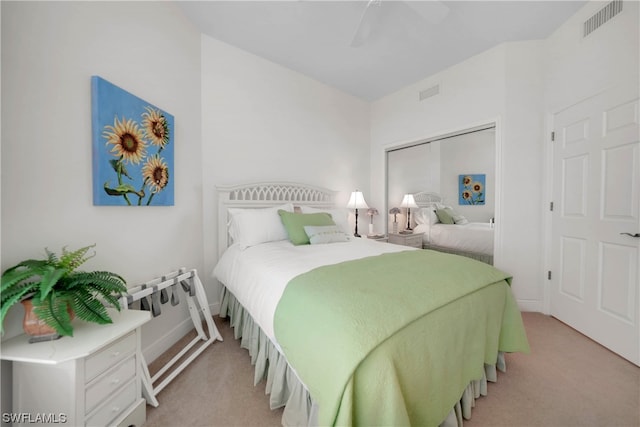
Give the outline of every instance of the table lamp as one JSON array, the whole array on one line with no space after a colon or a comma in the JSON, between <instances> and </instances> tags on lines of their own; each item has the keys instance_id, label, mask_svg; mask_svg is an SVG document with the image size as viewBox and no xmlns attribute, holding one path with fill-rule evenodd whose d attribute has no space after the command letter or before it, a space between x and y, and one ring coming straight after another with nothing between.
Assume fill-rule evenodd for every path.
<instances>
[{"instance_id":1,"label":"table lamp","mask_svg":"<svg viewBox=\"0 0 640 427\"><path fill-rule=\"evenodd\" d=\"M354 237L362 237L358 233L358 209L368 209L369 207L365 201L362 192L357 190L352 192L349 200L347 204L347 208L351 209L355 209L355 230Z\"/></svg>"},{"instance_id":2,"label":"table lamp","mask_svg":"<svg viewBox=\"0 0 640 427\"><path fill-rule=\"evenodd\" d=\"M411 194L405 194L401 203L401 207L408 209L407 210L407 224L406 231L412 231L412 229L410 225L410 209L413 208L418 208L418 206L415 201L414 196Z\"/></svg>"}]
</instances>

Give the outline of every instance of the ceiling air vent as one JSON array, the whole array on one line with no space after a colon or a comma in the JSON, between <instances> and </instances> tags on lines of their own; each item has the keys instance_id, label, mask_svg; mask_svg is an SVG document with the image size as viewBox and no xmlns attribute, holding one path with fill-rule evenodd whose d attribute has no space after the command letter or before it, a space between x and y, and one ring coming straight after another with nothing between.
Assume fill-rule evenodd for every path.
<instances>
[{"instance_id":1,"label":"ceiling air vent","mask_svg":"<svg viewBox=\"0 0 640 427\"><path fill-rule=\"evenodd\" d=\"M587 36L615 16L621 12L623 7L623 0L613 0L586 21L584 22L583 27L583 37Z\"/></svg>"},{"instance_id":2,"label":"ceiling air vent","mask_svg":"<svg viewBox=\"0 0 640 427\"><path fill-rule=\"evenodd\" d=\"M419 101L421 101L425 99L436 95L439 94L439 85L435 85L427 89L425 89L419 92Z\"/></svg>"}]
</instances>

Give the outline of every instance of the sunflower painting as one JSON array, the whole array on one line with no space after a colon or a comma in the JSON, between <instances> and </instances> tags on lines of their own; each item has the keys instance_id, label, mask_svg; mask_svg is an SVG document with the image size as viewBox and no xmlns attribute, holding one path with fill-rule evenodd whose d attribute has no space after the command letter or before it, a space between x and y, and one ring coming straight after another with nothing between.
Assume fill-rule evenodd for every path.
<instances>
[{"instance_id":1,"label":"sunflower painting","mask_svg":"<svg viewBox=\"0 0 640 427\"><path fill-rule=\"evenodd\" d=\"M171 115L97 76L92 76L93 187L93 205L128 205L133 206L166 205L174 205L173 165L174 141L173 135L174 119Z\"/></svg>"},{"instance_id":2,"label":"sunflower painting","mask_svg":"<svg viewBox=\"0 0 640 427\"><path fill-rule=\"evenodd\" d=\"M485 174L466 174L464 175L459 175L459 205L485 205Z\"/></svg>"}]
</instances>

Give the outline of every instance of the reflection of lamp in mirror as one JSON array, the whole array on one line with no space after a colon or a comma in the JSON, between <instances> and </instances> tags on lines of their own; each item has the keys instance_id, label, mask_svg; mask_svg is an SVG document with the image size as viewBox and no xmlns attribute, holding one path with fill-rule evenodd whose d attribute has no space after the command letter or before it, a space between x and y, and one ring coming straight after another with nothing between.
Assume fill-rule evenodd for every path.
<instances>
[{"instance_id":1,"label":"reflection of lamp in mirror","mask_svg":"<svg viewBox=\"0 0 640 427\"><path fill-rule=\"evenodd\" d=\"M369 208L367 212L367 213L370 217L369 231L368 235L372 235L374 234L374 230L373 219L374 215L378 215L378 210L374 208Z\"/></svg>"},{"instance_id":2,"label":"reflection of lamp in mirror","mask_svg":"<svg viewBox=\"0 0 640 427\"><path fill-rule=\"evenodd\" d=\"M408 232L412 231L412 230L410 222L410 209L413 208L418 208L413 195L411 194L405 194L401 203L401 207L406 208L407 210L407 224L406 231Z\"/></svg>"},{"instance_id":3,"label":"reflection of lamp in mirror","mask_svg":"<svg viewBox=\"0 0 640 427\"><path fill-rule=\"evenodd\" d=\"M401 213L400 209L396 207L391 208L388 213L394 215L394 221L392 227L392 233L394 233L394 234L398 232L398 225L397 218L397 214Z\"/></svg>"},{"instance_id":4,"label":"reflection of lamp in mirror","mask_svg":"<svg viewBox=\"0 0 640 427\"><path fill-rule=\"evenodd\" d=\"M367 209L370 207L366 203L363 196L362 192L357 190L352 192L349 200L347 204L347 208L351 209L355 209L355 230L354 237L362 237L358 233L358 209Z\"/></svg>"}]
</instances>

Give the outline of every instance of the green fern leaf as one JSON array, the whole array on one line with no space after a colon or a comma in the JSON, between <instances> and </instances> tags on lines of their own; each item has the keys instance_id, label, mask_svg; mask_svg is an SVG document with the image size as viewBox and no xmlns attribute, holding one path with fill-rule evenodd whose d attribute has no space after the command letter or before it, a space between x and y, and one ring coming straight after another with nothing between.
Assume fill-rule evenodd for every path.
<instances>
[{"instance_id":1,"label":"green fern leaf","mask_svg":"<svg viewBox=\"0 0 640 427\"><path fill-rule=\"evenodd\" d=\"M77 317L86 321L102 324L113 323L103 304L98 300L89 292L83 289L74 292L71 296L70 301L71 306Z\"/></svg>"},{"instance_id":2,"label":"green fern leaf","mask_svg":"<svg viewBox=\"0 0 640 427\"><path fill-rule=\"evenodd\" d=\"M54 265L58 264L59 260L57 256L54 252L49 251L48 248L45 248L45 251L47 255L47 260L45 261L49 264Z\"/></svg>"},{"instance_id":3,"label":"green fern leaf","mask_svg":"<svg viewBox=\"0 0 640 427\"><path fill-rule=\"evenodd\" d=\"M71 319L68 310L69 303L67 299L63 297L57 297L55 293L51 293L44 299L34 298L34 311L38 317L48 325L55 329L57 333L63 336L73 336L73 329L71 323Z\"/></svg>"},{"instance_id":4,"label":"green fern leaf","mask_svg":"<svg viewBox=\"0 0 640 427\"><path fill-rule=\"evenodd\" d=\"M96 291L99 292L99 296L103 301L104 299L104 304L113 307L119 311L121 310L120 297L123 295L119 294L115 294L111 293L106 290L101 290L103 291Z\"/></svg>"},{"instance_id":5,"label":"green fern leaf","mask_svg":"<svg viewBox=\"0 0 640 427\"><path fill-rule=\"evenodd\" d=\"M39 291L41 295L41 298L45 298L50 292L59 282L62 277L66 274L66 270L63 268L55 268L50 266L42 273L41 283Z\"/></svg>"},{"instance_id":6,"label":"green fern leaf","mask_svg":"<svg viewBox=\"0 0 640 427\"><path fill-rule=\"evenodd\" d=\"M98 287L102 289L106 289L114 293L121 293L126 291L126 284L123 278L116 274L103 271L96 271L92 272L76 272L68 281L68 285L69 289L74 289L80 287L94 289Z\"/></svg>"},{"instance_id":7,"label":"green fern leaf","mask_svg":"<svg viewBox=\"0 0 640 427\"><path fill-rule=\"evenodd\" d=\"M0 288L0 292L5 292L9 290L15 286L20 284L23 280L27 279L34 275L34 270L26 269L22 268L20 269L15 269L7 270L2 276ZM39 275L40 272L36 273ZM36 282L30 282L33 283L38 283Z\"/></svg>"},{"instance_id":8,"label":"green fern leaf","mask_svg":"<svg viewBox=\"0 0 640 427\"><path fill-rule=\"evenodd\" d=\"M86 255L89 250L95 247L95 244L94 244L76 250L71 252L67 251L65 246L62 250L62 255L59 262L60 265L67 268L69 272L73 271L88 260L96 255L95 251L89 256Z\"/></svg>"},{"instance_id":9,"label":"green fern leaf","mask_svg":"<svg viewBox=\"0 0 640 427\"><path fill-rule=\"evenodd\" d=\"M68 287L69 291L74 292L81 290L86 290L94 297L99 297L105 300L106 303L120 310L120 304L119 299L127 289L123 278L116 274L109 272L99 271L93 272L78 272L71 277L68 282Z\"/></svg>"},{"instance_id":10,"label":"green fern leaf","mask_svg":"<svg viewBox=\"0 0 640 427\"><path fill-rule=\"evenodd\" d=\"M41 260L29 259L23 261L12 267L7 269L3 274L3 276L7 274L11 273L16 270L21 270L24 268L36 272L50 264L47 260Z\"/></svg>"},{"instance_id":11,"label":"green fern leaf","mask_svg":"<svg viewBox=\"0 0 640 427\"><path fill-rule=\"evenodd\" d=\"M0 300L3 308L6 304L18 302L14 298L15 294L26 295L34 290L33 283L21 283L4 290L2 290Z\"/></svg>"},{"instance_id":12,"label":"green fern leaf","mask_svg":"<svg viewBox=\"0 0 640 427\"><path fill-rule=\"evenodd\" d=\"M16 303L20 301L32 288L27 286L21 289L17 289L13 291L11 296L6 296L3 292L2 297L2 303L0 309L0 330L3 331L3 326L6 315L11 307Z\"/></svg>"}]
</instances>

